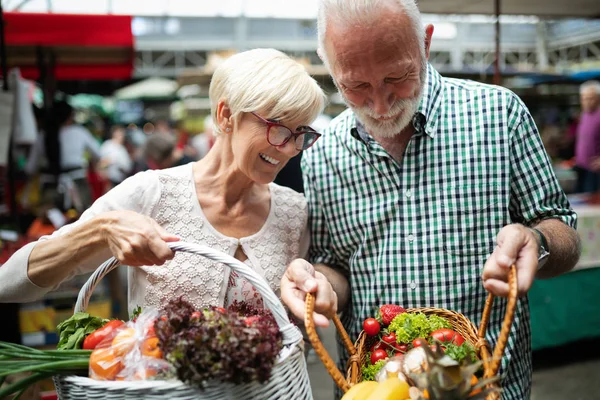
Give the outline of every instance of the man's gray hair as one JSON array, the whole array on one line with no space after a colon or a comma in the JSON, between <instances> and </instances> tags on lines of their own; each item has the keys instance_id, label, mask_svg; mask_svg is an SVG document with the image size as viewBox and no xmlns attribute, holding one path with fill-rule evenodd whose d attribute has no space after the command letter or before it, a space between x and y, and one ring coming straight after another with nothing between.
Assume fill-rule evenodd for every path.
<instances>
[{"instance_id":1,"label":"man's gray hair","mask_svg":"<svg viewBox=\"0 0 600 400\"><path fill-rule=\"evenodd\" d=\"M580 93L584 93L583 92L591 89L595 91L596 95L600 96L600 81L595 80L591 80L583 83L580 87Z\"/></svg>"},{"instance_id":2,"label":"man's gray hair","mask_svg":"<svg viewBox=\"0 0 600 400\"><path fill-rule=\"evenodd\" d=\"M397 4L402 11L408 16L412 24L420 44L424 50L425 32L420 12L416 4L415 0L319 0L318 17L317 23L318 31L319 46L321 50L322 57L326 57L324 50L326 29L329 20L335 20L347 26L364 25L373 25L381 15L382 9L386 4ZM323 60L327 65L327 60Z\"/></svg>"}]
</instances>

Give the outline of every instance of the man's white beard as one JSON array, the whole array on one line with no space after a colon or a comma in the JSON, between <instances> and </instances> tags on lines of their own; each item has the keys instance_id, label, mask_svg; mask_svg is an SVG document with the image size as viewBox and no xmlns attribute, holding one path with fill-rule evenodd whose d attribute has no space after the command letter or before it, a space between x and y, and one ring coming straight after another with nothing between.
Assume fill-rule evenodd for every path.
<instances>
[{"instance_id":1,"label":"man's white beard","mask_svg":"<svg viewBox=\"0 0 600 400\"><path fill-rule=\"evenodd\" d=\"M375 113L368 107L358 107L354 106L346 98L334 78L334 83L347 106L351 109L362 123L369 134L374 137L388 138L392 138L401 133L412 121L414 114L417 112L426 81L427 73L427 63L424 61L420 73L420 78L421 86L416 96L411 99L404 99L396 100L389 112L385 115L379 115ZM395 118L381 121L377 118L391 117L396 116ZM425 60L425 54L421 55Z\"/></svg>"},{"instance_id":2,"label":"man's white beard","mask_svg":"<svg viewBox=\"0 0 600 400\"><path fill-rule=\"evenodd\" d=\"M392 138L400 133L411 123L412 119L418 108L420 101L420 92L417 97L412 99L404 99L396 100L389 112L385 115L380 115L376 114L368 107L356 107L346 100L347 105L351 108L362 123L369 134L375 137L388 138ZM378 118L392 117L395 116L394 118L387 120L379 120Z\"/></svg>"}]
</instances>

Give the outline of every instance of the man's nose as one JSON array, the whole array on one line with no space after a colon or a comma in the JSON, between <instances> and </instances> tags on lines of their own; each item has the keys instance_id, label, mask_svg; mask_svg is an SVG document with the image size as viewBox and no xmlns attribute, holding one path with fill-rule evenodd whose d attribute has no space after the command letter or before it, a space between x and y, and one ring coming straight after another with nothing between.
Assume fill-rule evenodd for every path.
<instances>
[{"instance_id":1,"label":"man's nose","mask_svg":"<svg viewBox=\"0 0 600 400\"><path fill-rule=\"evenodd\" d=\"M383 90L374 93L371 102L371 107L373 112L378 116L386 116L391 109L394 103L395 99L393 94Z\"/></svg>"}]
</instances>

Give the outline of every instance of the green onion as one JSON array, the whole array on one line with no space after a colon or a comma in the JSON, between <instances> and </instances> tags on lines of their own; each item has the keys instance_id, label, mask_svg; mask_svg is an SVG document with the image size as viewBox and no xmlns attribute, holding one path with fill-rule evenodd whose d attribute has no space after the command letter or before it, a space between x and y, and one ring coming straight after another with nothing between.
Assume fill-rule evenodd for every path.
<instances>
[{"instance_id":1,"label":"green onion","mask_svg":"<svg viewBox=\"0 0 600 400\"><path fill-rule=\"evenodd\" d=\"M89 358L92 351L86 350L40 350L17 344L4 342L0 342L0 386L8 375L30 372L33 374L0 389L0 398L16 393L16 400L31 384L55 375L71 375L79 373L83 373L87 374L89 366Z\"/></svg>"}]
</instances>

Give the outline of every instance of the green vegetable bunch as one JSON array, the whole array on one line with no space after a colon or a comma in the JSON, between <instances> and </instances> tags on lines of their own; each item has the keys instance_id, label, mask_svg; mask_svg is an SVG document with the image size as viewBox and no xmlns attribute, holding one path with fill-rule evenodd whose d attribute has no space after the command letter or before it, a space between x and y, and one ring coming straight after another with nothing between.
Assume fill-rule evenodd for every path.
<instances>
[{"instance_id":1,"label":"green vegetable bunch","mask_svg":"<svg viewBox=\"0 0 600 400\"><path fill-rule=\"evenodd\" d=\"M435 330L443 328L452 328L450 324L443 318L436 315L430 315L429 317L422 313L403 313L396 316L389 325L388 330L395 333L398 343L410 343L417 338L426 338Z\"/></svg>"},{"instance_id":2,"label":"green vegetable bunch","mask_svg":"<svg viewBox=\"0 0 600 400\"><path fill-rule=\"evenodd\" d=\"M78 312L68 319L60 323L57 327L57 331L59 335L59 342L57 346L57 350L66 350L81 349L85 337L104 325L110 320L104 319L82 312Z\"/></svg>"},{"instance_id":3,"label":"green vegetable bunch","mask_svg":"<svg viewBox=\"0 0 600 400\"><path fill-rule=\"evenodd\" d=\"M374 381L376 375L386 363L386 360L380 360L373 364L369 362L362 366L362 381ZM370 354L371 353L367 354L367 359L370 359Z\"/></svg>"},{"instance_id":4,"label":"green vegetable bunch","mask_svg":"<svg viewBox=\"0 0 600 400\"><path fill-rule=\"evenodd\" d=\"M451 358L459 363L465 361L469 363L474 363L478 361L476 353L473 347L466 342L462 343L460 346L450 342L447 342L442 345L445 347L444 353Z\"/></svg>"}]
</instances>

